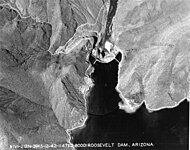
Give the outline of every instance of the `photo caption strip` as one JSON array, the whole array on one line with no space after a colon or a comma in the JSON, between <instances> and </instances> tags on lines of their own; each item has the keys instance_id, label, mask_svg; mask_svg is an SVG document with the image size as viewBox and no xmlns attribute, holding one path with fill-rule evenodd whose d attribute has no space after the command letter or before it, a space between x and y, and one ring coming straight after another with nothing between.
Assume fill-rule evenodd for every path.
<instances>
[{"instance_id":1,"label":"photo caption strip","mask_svg":"<svg viewBox=\"0 0 190 150\"><path fill-rule=\"evenodd\" d=\"M34 148L37 149L42 149L47 148L45 149L52 148L50 149L67 148L65 147L70 148L68 147L73 148L126 148L143 147L154 147L154 144L151 142L143 142L139 143L137 142L131 143L127 143L127 142L125 143L86 143L70 144L30 144L14 145L10 145L11 150L12 149L16 149L20 148L20 149L24 148L31 149L29 148L34 149Z\"/></svg>"}]
</instances>

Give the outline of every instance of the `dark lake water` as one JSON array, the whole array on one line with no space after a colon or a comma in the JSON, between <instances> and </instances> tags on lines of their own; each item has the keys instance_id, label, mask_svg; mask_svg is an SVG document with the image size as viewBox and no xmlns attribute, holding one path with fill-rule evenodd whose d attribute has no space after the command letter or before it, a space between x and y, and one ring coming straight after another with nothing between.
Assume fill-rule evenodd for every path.
<instances>
[{"instance_id":1,"label":"dark lake water","mask_svg":"<svg viewBox=\"0 0 190 150\"><path fill-rule=\"evenodd\" d=\"M90 75L94 82L94 86L91 90L89 95L86 100L87 104L88 119L86 121L84 128L80 129L76 129L71 133L72 138L71 142L74 144L86 144L82 147L77 149L84 150L102 150L106 149L117 150L159 150L188 150L188 145L189 137L188 139L189 129L189 104L187 100L182 102L178 107L170 109L166 109L151 113L148 112L144 104L133 114L128 114L121 110L119 110L118 104L121 100L118 93L115 89L117 84L118 70L119 61L121 60L121 54L119 53L116 58L118 61L114 60L109 63L103 63L96 61L94 57L89 56L89 61L91 61L94 68L94 72ZM107 21L105 34L102 41L102 45L104 45L105 40L109 39L111 35L112 31L112 19L115 14L117 6L117 0L110 0L110 6ZM85 145L91 143L100 143L104 144L109 143L114 143L113 147L85 147ZM138 146L132 146L132 143L143 143ZM118 144L121 143L126 143L131 146L123 146ZM153 144L154 146L150 146L141 147L145 143L150 145Z\"/></svg>"},{"instance_id":2,"label":"dark lake water","mask_svg":"<svg viewBox=\"0 0 190 150\"><path fill-rule=\"evenodd\" d=\"M75 131L73 135L74 138L72 142L75 144L82 143L87 143L85 144L92 143L115 143L115 146L111 148L78 148L81 149L85 149L89 150L94 149L100 149L98 150L107 149L119 150L130 149L140 149L153 150L151 149L160 150L188 150L189 121L188 110L189 112L189 105L187 101L183 101L178 107L170 109L163 110L151 113L148 112L143 104L140 109L134 114L127 114L122 111L117 109L110 113L106 115L99 116L88 114L88 118L86 122L86 127L82 129ZM129 147L131 148L125 147L117 147L117 143L135 143L140 142L153 143L154 147Z\"/></svg>"},{"instance_id":3,"label":"dark lake water","mask_svg":"<svg viewBox=\"0 0 190 150\"><path fill-rule=\"evenodd\" d=\"M119 96L115 88L117 84L118 69L118 65L119 65L118 61L121 61L121 53L119 53L116 58L116 59L112 61L109 63L103 63L96 61L96 63L92 64L92 67L94 67L94 71L91 75L91 77L94 82L94 86L91 90L89 97L88 96L87 101L88 113L97 115L101 115L106 114L113 111L114 109L118 109L118 103L120 100ZM88 59L91 60L91 58Z\"/></svg>"},{"instance_id":4,"label":"dark lake water","mask_svg":"<svg viewBox=\"0 0 190 150\"><path fill-rule=\"evenodd\" d=\"M119 95L115 89L117 82L118 63L115 59L112 62L105 64L98 62L97 61L94 65L95 70L91 75L95 85L91 91L89 97L87 98L88 114L88 118L84 128L74 130L72 134L73 139L72 141L74 144L83 143L87 144L92 143L114 143L114 147L100 148L86 148L82 147L77 149L82 149L92 150L96 149L100 150L107 149L119 150L134 149L142 149L149 150L153 149L158 150L188 150L188 146L189 122L189 104L187 100L183 101L179 106L175 108L167 109L162 110L151 113L148 112L144 104L133 114L128 114L118 108L118 103L120 99ZM152 143L155 147L142 147L138 146L130 147L118 147L117 143L126 143L131 144L136 142L141 143ZM119 54L116 58L119 60L121 57Z\"/></svg>"}]
</instances>

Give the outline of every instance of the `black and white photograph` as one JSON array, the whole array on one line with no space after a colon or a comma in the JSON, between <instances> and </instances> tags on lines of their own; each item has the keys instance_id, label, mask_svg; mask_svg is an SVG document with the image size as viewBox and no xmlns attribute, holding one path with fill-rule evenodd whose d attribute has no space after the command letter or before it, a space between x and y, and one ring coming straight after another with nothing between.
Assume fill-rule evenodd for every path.
<instances>
[{"instance_id":1,"label":"black and white photograph","mask_svg":"<svg viewBox=\"0 0 190 150\"><path fill-rule=\"evenodd\" d=\"M190 0L0 0L0 150L186 150L190 149L189 128L190 112L189 108L190 104Z\"/></svg>"}]
</instances>

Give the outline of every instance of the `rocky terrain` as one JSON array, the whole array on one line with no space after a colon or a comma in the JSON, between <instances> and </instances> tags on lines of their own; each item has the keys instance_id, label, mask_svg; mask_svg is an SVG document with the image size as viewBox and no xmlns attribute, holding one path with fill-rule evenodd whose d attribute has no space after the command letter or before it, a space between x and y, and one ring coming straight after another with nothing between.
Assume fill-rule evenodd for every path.
<instances>
[{"instance_id":1,"label":"rocky terrain","mask_svg":"<svg viewBox=\"0 0 190 150\"><path fill-rule=\"evenodd\" d=\"M120 106L125 109L129 105L136 107L144 101L149 110L157 110L165 108L169 108L177 106L182 100L189 99L189 25L189 12L190 4L188 0L175 0L177 1L164 0L130 1L120 0L116 15L114 19L114 32L113 36L116 42L116 44L124 53L123 61L120 66L120 69L117 88L120 92L124 102L125 103Z\"/></svg>"},{"instance_id":2,"label":"rocky terrain","mask_svg":"<svg viewBox=\"0 0 190 150\"><path fill-rule=\"evenodd\" d=\"M81 40L85 34L82 37L79 33L89 30L87 29L90 25L97 29L91 31L100 30L102 24L98 22L103 20L103 15L96 20L103 3L102 1L95 1L92 3L89 1L64 1L41 0L37 1L29 0L17 0L15 1L1 1L0 12L0 91L0 125L1 132L0 150L6 150L11 149L10 145L18 147L11 147L19 149L18 144L29 144L30 147L33 144L42 144L43 147L46 144L60 144L57 148L62 149L72 149L61 145L69 143L69 136L67 130L77 127L84 123L86 117L86 109L85 105L84 94L88 87L85 73L88 67L86 60L87 53L85 47L86 39L75 51L68 54L60 53L56 54L56 50L60 47L60 52L64 52L66 49L62 48L75 33L75 40ZM56 149L55 146L48 149ZM66 45L71 46L71 44Z\"/></svg>"}]
</instances>

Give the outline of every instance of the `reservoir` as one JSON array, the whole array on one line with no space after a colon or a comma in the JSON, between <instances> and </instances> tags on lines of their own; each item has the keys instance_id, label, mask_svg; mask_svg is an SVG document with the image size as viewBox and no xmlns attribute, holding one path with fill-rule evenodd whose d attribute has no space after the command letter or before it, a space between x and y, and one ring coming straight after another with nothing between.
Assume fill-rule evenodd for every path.
<instances>
[{"instance_id":1,"label":"reservoir","mask_svg":"<svg viewBox=\"0 0 190 150\"><path fill-rule=\"evenodd\" d=\"M72 140L70 141L74 144L82 144L87 146L88 144L92 146L101 145L107 145L110 147L82 147L77 149L84 150L82 149L93 150L95 149L100 150L107 149L120 150L133 149L137 150L142 149L155 150L188 150L188 146L189 122L189 103L186 99L175 108L165 109L158 111L150 113L146 108L145 104L142 104L140 108L136 112L132 114L128 114L123 111L119 109L118 104L121 100L115 88L117 84L117 80L118 74L117 74L119 62L121 58L121 54L119 53L114 60L109 63L103 63L96 61L96 63L90 55L89 61L90 60L93 62L94 72L90 75L94 82L94 85L91 90L89 95L86 100L87 102L87 109L88 117L83 128L73 130L71 134Z\"/></svg>"},{"instance_id":2,"label":"reservoir","mask_svg":"<svg viewBox=\"0 0 190 150\"><path fill-rule=\"evenodd\" d=\"M139 109L133 114L129 114L119 109L118 104L121 100L118 93L115 89L118 83L118 71L119 63L122 57L121 53L118 53L115 59L108 63L102 63L96 60L93 56L89 56L89 61L94 69L90 76L93 81L94 85L86 99L87 113L88 117L83 128L79 128L72 131L71 134L72 140L70 141L74 144L78 144L82 145L76 149L83 150L102 150L106 149L113 150L183 150L188 150L189 134L189 103L186 99L175 108L165 109L158 111L150 113L146 108L144 102ZM112 32L112 20L117 8L117 0L110 0L110 6L107 21L105 34L101 41L103 46L106 40L110 39Z\"/></svg>"}]
</instances>

